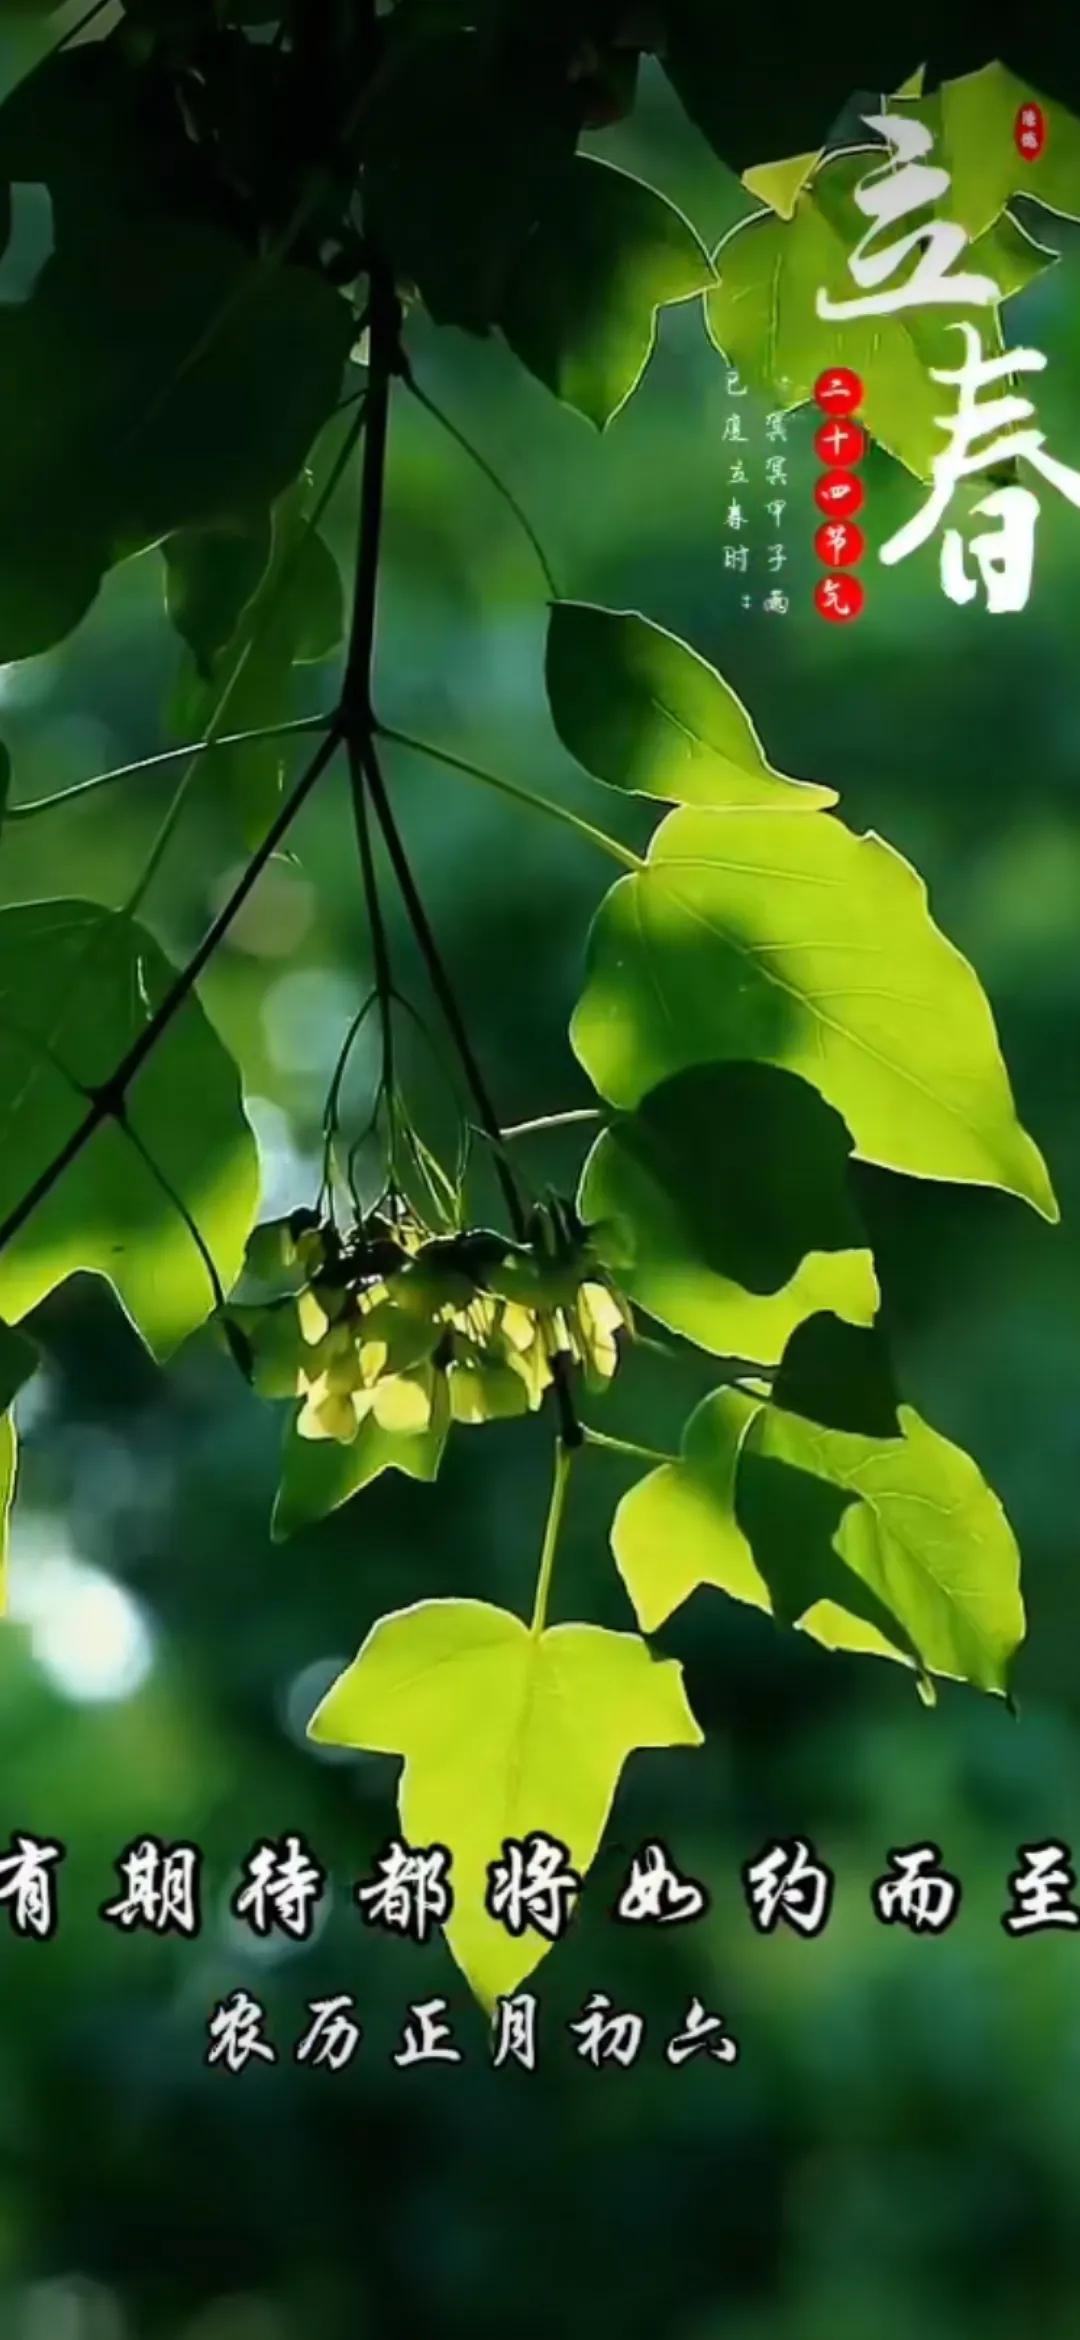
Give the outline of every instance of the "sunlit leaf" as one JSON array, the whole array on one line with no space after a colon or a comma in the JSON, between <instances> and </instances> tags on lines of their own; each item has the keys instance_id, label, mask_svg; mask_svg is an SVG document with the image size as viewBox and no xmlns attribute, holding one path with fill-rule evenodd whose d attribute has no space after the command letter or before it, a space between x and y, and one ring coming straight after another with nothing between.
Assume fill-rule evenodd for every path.
<instances>
[{"instance_id":1,"label":"sunlit leaf","mask_svg":"<svg viewBox=\"0 0 1080 2340\"><path fill-rule=\"evenodd\" d=\"M784 220L790 220L794 215L798 199L822 160L823 151L820 147L779 162L754 166L743 172L742 181L748 192Z\"/></svg>"},{"instance_id":2,"label":"sunlit leaf","mask_svg":"<svg viewBox=\"0 0 1080 2340\"><path fill-rule=\"evenodd\" d=\"M39 1353L34 1343L7 1325L0 1324L0 1406L4 1409L0 1415L0 1616L6 1611L10 1523L18 1466L18 1441L11 1410L12 1402L18 1391L34 1373L40 1361Z\"/></svg>"},{"instance_id":3,"label":"sunlit leaf","mask_svg":"<svg viewBox=\"0 0 1080 2340\"><path fill-rule=\"evenodd\" d=\"M998 60L943 84L937 91L901 108L926 123L935 135L930 160L949 171L951 184L941 211L977 239L998 218L1008 200L1018 195L1030 197L1063 217L1080 220L1080 121L1068 107L1044 95ZM1044 143L1038 156L1022 155L1015 136L1020 107L1033 101L1040 106L1044 120Z\"/></svg>"},{"instance_id":4,"label":"sunlit leaf","mask_svg":"<svg viewBox=\"0 0 1080 2340\"><path fill-rule=\"evenodd\" d=\"M1023 1636L1018 1550L1001 1506L969 1456L930 1429L911 1408L900 1408L900 1437L878 1439L825 1429L740 1392L725 1389L706 1400L688 1423L682 1459L648 1475L620 1503L612 1531L616 1558L643 1627L653 1629L698 1585L710 1584L805 1631L827 1647L897 1657L927 1673L965 1680L984 1690L1004 1692L1010 1660Z\"/></svg>"},{"instance_id":5,"label":"sunlit leaf","mask_svg":"<svg viewBox=\"0 0 1080 2340\"><path fill-rule=\"evenodd\" d=\"M769 764L750 718L731 687L703 658L669 632L634 612L618 612L579 602L556 602L550 616L546 668L547 689L554 723L566 748L594 777L628 791L678 802L711 805L771 805L810 810L836 802L835 790L788 779Z\"/></svg>"},{"instance_id":6,"label":"sunlit leaf","mask_svg":"<svg viewBox=\"0 0 1080 2340\"><path fill-rule=\"evenodd\" d=\"M971 967L930 920L923 881L902 857L874 835L856 836L831 815L683 810L668 816L653 839L645 869L620 881L602 904L592 930L587 987L573 1019L572 1044L601 1094L624 1110L683 1067L739 1059L774 1064L810 1081L842 1116L862 1157L911 1174L1001 1187L1022 1197L1049 1219L1058 1215L1045 1165L1016 1114L989 1007Z\"/></svg>"},{"instance_id":7,"label":"sunlit leaf","mask_svg":"<svg viewBox=\"0 0 1080 2340\"><path fill-rule=\"evenodd\" d=\"M408 1433L384 1427L372 1413L359 1425L355 1437L347 1445L331 1439L313 1441L298 1434L295 1421L288 1426L283 1454L282 1474L273 1512L272 1534L279 1542L330 1514L389 1468L426 1483L437 1477L449 1426L449 1401L444 1384L440 1384L427 1428Z\"/></svg>"},{"instance_id":8,"label":"sunlit leaf","mask_svg":"<svg viewBox=\"0 0 1080 2340\"><path fill-rule=\"evenodd\" d=\"M836 300L852 300L860 293L849 267L850 256L869 223L853 201L858 182L876 166L874 154L842 154L825 162L798 194L790 219L769 210L737 225L716 254L718 281L706 298L712 339L750 388L782 412L809 401L819 374L840 363L858 372L865 388L859 415L873 437L920 478L929 478L933 459L944 443L940 422L942 391L930 370L955 366L957 308L921 302L888 314L834 318L817 316L818 291ZM965 256L964 270L991 276L1005 298L1022 289L1054 260L1007 216L996 222ZM988 353L1003 348L999 309L980 310Z\"/></svg>"},{"instance_id":9,"label":"sunlit leaf","mask_svg":"<svg viewBox=\"0 0 1080 2340\"><path fill-rule=\"evenodd\" d=\"M504 1841L540 1831L566 1846L572 1867L584 1875L597 1850L623 1764L637 1747L697 1746L702 1736L687 1703L679 1664L655 1659L639 1638L582 1624L563 1624L533 1635L514 1615L472 1600L429 1601L382 1619L319 1707L309 1727L314 1739L404 1756L399 1799L403 1834L413 1844L443 1843L453 1855L454 1910L446 1928L448 1946L484 2005L516 1987L551 1946L544 1935L531 1929L515 1939L484 1907L488 1865L500 1857Z\"/></svg>"}]
</instances>

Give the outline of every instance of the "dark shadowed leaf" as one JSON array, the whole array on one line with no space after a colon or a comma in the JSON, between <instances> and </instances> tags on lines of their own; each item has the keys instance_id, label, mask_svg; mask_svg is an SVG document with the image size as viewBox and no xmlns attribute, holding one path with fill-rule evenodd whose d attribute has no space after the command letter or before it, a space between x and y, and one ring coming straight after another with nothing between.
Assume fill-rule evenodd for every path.
<instances>
[{"instance_id":1,"label":"dark shadowed leaf","mask_svg":"<svg viewBox=\"0 0 1080 2340\"><path fill-rule=\"evenodd\" d=\"M851 1143L844 1125L808 1085L764 1066L731 1063L688 1070L662 1083L600 1137L585 1167L578 1205L620 1287L653 1316L710 1351L775 1363L800 1319L826 1307L861 1325L870 1322L879 1300L873 1264L846 1179Z\"/></svg>"},{"instance_id":2,"label":"dark shadowed leaf","mask_svg":"<svg viewBox=\"0 0 1080 2340\"><path fill-rule=\"evenodd\" d=\"M209 679L217 657L235 637L246 609L266 573L271 554L272 522L270 511L264 509L218 527L182 531L166 539L163 548L166 570L166 606L171 622L192 653L198 675Z\"/></svg>"},{"instance_id":3,"label":"dark shadowed leaf","mask_svg":"<svg viewBox=\"0 0 1080 2340\"><path fill-rule=\"evenodd\" d=\"M659 308L698 294L714 280L711 262L686 218L651 186L591 157L579 154L547 182L500 306L499 323L516 355L559 397L602 429L629 398L644 371L654 344Z\"/></svg>"},{"instance_id":4,"label":"dark shadowed leaf","mask_svg":"<svg viewBox=\"0 0 1080 2340\"><path fill-rule=\"evenodd\" d=\"M496 323L547 181L572 154L575 131L573 94L542 43L535 52L510 32L489 37L474 23L413 43L407 28L390 27L385 95L371 122L366 179L369 227L401 276L413 279L433 319L484 333Z\"/></svg>"},{"instance_id":5,"label":"dark shadowed leaf","mask_svg":"<svg viewBox=\"0 0 1080 2340\"><path fill-rule=\"evenodd\" d=\"M180 530L218 528L270 502L295 479L318 430L337 399L354 328L347 302L311 270L254 254L229 229L207 216L206 198L195 189L179 111L155 80L142 81L107 42L56 57L0 107L0 180L44 187L52 205L54 247L24 300L7 300L0 313L0 658L13 660L47 648L71 629L92 602L105 572L119 560Z\"/></svg>"},{"instance_id":6,"label":"dark shadowed leaf","mask_svg":"<svg viewBox=\"0 0 1080 2340\"><path fill-rule=\"evenodd\" d=\"M183 738L198 739L212 727L217 733L257 731L288 723L295 715L294 668L330 658L341 645L344 629L344 594L340 570L328 544L306 521L307 483L301 482L279 501L273 516L271 557L260 584L243 610L238 625L203 675L193 669L182 677L173 706L173 723ZM291 752L287 740L271 737L216 751L207 785L231 798L240 830L248 843L257 843L277 810Z\"/></svg>"},{"instance_id":7,"label":"dark shadowed leaf","mask_svg":"<svg viewBox=\"0 0 1080 2340\"><path fill-rule=\"evenodd\" d=\"M774 1404L785 1411L805 1417L821 1425L880 1438L899 1436L898 1408L899 1398L888 1348L879 1325L859 1327L841 1321L838 1313L814 1314L797 1327L787 1345L772 1393Z\"/></svg>"}]
</instances>

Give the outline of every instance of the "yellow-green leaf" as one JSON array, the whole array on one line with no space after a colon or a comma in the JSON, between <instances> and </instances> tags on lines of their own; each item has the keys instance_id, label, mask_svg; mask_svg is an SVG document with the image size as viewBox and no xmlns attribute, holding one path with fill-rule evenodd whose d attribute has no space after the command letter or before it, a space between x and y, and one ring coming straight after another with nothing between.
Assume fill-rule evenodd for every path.
<instances>
[{"instance_id":1,"label":"yellow-green leaf","mask_svg":"<svg viewBox=\"0 0 1080 2340\"><path fill-rule=\"evenodd\" d=\"M551 1946L544 1935L532 1929L515 1938L484 1909L488 1865L501 1857L504 1840L540 1831L566 1845L572 1867L583 1875L596 1854L622 1767L636 1747L697 1746L703 1737L687 1703L679 1664L655 1660L640 1638L581 1624L563 1624L535 1635L511 1614L473 1600L429 1601L382 1619L319 1707L309 1727L313 1738L404 1757L399 1797L403 1833L413 1845L441 1843L453 1854L454 1909L445 1929L449 1948L484 2005L515 1989Z\"/></svg>"},{"instance_id":2,"label":"yellow-green leaf","mask_svg":"<svg viewBox=\"0 0 1080 2340\"><path fill-rule=\"evenodd\" d=\"M929 479L933 460L943 447L941 386L932 379L932 369L955 365L955 321L968 311L924 303L883 315L819 317L816 306L819 289L836 301L859 296L848 262L868 223L853 200L859 181L875 168L876 153L845 153L827 161L797 195L790 219L770 209L737 224L717 252L718 282L706 298L711 338L749 386L778 410L792 410L809 400L820 372L839 363L855 369L864 383L861 417L872 436L920 479ZM964 271L988 275L999 285L1003 299L1020 290L1055 260L1009 218L998 219L965 255ZM988 353L1003 348L999 310L982 310Z\"/></svg>"},{"instance_id":3,"label":"yellow-green leaf","mask_svg":"<svg viewBox=\"0 0 1080 2340\"><path fill-rule=\"evenodd\" d=\"M810 1081L844 1118L861 1157L913 1175L999 1187L1029 1201L1047 1219L1058 1213L1043 1158L1018 1121L989 1006L972 968L931 922L923 881L902 857L873 834L858 837L832 815L687 810L669 815L654 837L645 868L618 883L602 904L591 933L588 982L571 1026L574 1049L603 1097L625 1110L682 1067L739 1059L773 1064Z\"/></svg>"},{"instance_id":4,"label":"yellow-green leaf","mask_svg":"<svg viewBox=\"0 0 1080 2340\"><path fill-rule=\"evenodd\" d=\"M876 1438L821 1427L740 1392L725 1389L705 1401L688 1423L682 1459L648 1475L620 1503L611 1534L616 1558L643 1627L653 1629L698 1585L710 1584L805 1631L827 1647L895 1657L926 1673L964 1680L985 1691L1002 1692L1024 1629L1017 1547L1003 1509L971 1458L927 1426L911 1408L899 1409L900 1437Z\"/></svg>"},{"instance_id":5,"label":"yellow-green leaf","mask_svg":"<svg viewBox=\"0 0 1080 2340\"><path fill-rule=\"evenodd\" d=\"M674 802L721 806L782 804L788 809L810 811L837 802L834 789L790 779L770 766L751 720L734 691L713 668L684 642L640 615L576 602L557 602L551 610L546 659L547 690L554 723L564 746L589 773L613 787Z\"/></svg>"},{"instance_id":6,"label":"yellow-green leaf","mask_svg":"<svg viewBox=\"0 0 1080 2340\"><path fill-rule=\"evenodd\" d=\"M935 131L935 144L928 160L948 170L952 183L939 211L965 228L974 239L983 235L1013 196L1029 196L1055 213L1070 219L1080 219L1080 119L1064 105L1042 94L999 61L944 83L935 94L903 107ZM1015 133L1019 108L1034 101L1044 115L1045 137L1041 153L1031 159L1019 153Z\"/></svg>"},{"instance_id":7,"label":"yellow-green leaf","mask_svg":"<svg viewBox=\"0 0 1080 2340\"><path fill-rule=\"evenodd\" d=\"M6 1613L7 1605L10 1519L17 1474L17 1436L10 1412L0 1415L0 1614Z\"/></svg>"},{"instance_id":8,"label":"yellow-green leaf","mask_svg":"<svg viewBox=\"0 0 1080 2340\"><path fill-rule=\"evenodd\" d=\"M779 162L753 166L742 173L742 181L748 192L784 220L790 220L794 215L798 198L822 160L823 149L817 148Z\"/></svg>"},{"instance_id":9,"label":"yellow-green leaf","mask_svg":"<svg viewBox=\"0 0 1080 2340\"><path fill-rule=\"evenodd\" d=\"M313 1440L299 1436L295 1419L287 1426L280 1481L270 1526L274 1541L281 1541L337 1509L389 1468L428 1484L437 1477L449 1427L449 1401L444 1378L438 1378L430 1418L424 1427L414 1432L387 1429L370 1413L358 1425L355 1437L348 1444L332 1439Z\"/></svg>"}]
</instances>

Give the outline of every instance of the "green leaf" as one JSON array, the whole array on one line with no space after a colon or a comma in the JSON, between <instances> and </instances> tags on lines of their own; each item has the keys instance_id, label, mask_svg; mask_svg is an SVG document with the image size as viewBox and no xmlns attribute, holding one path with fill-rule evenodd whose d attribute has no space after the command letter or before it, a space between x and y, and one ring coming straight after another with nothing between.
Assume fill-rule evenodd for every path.
<instances>
[{"instance_id":1,"label":"green leaf","mask_svg":"<svg viewBox=\"0 0 1080 2340\"><path fill-rule=\"evenodd\" d=\"M950 171L951 185L941 213L961 224L974 239L982 236L1014 196L1028 196L1066 219L1080 219L1080 120L1064 105L1042 94L998 61L945 83L933 95L901 109L927 123L935 135L934 149L926 159ZM1034 100L1043 108L1046 133L1042 153L1032 160L1022 155L1017 148L1015 129L1019 107Z\"/></svg>"},{"instance_id":2,"label":"green leaf","mask_svg":"<svg viewBox=\"0 0 1080 2340\"><path fill-rule=\"evenodd\" d=\"M183 528L214 526L283 490L297 472L338 391L351 333L348 309L328 287L299 269L260 267L217 229L129 225L91 255L50 260L26 305L0 309L0 409L5 425L0 456L0 658L19 658L48 647L81 617L111 564Z\"/></svg>"},{"instance_id":3,"label":"green leaf","mask_svg":"<svg viewBox=\"0 0 1080 2340\"><path fill-rule=\"evenodd\" d=\"M1058 1212L1042 1156L1018 1122L988 1003L970 966L930 920L924 883L904 859L875 835L856 836L831 815L683 810L670 815L656 832L644 870L621 880L603 902L591 932L588 983L571 1025L575 1050L602 1096L625 1110L684 1066L740 1059L776 1065L808 1080L842 1114L861 1157L916 1176L1002 1187L1054 1220Z\"/></svg>"},{"instance_id":4,"label":"green leaf","mask_svg":"<svg viewBox=\"0 0 1080 2340\"><path fill-rule=\"evenodd\" d=\"M613 1549L639 1619L650 1630L700 1584L708 1584L799 1627L826 1646L898 1658L928 1673L964 1680L986 1691L1005 1692L1009 1663L1024 1633L1017 1548L1003 1510L972 1460L905 1407L900 1409L901 1437L878 1440L820 1427L728 1389L704 1401L687 1426L682 1459L651 1474L622 1500L612 1529Z\"/></svg>"},{"instance_id":5,"label":"green leaf","mask_svg":"<svg viewBox=\"0 0 1080 2340\"><path fill-rule=\"evenodd\" d=\"M11 1509L15 1492L18 1464L18 1446L16 1430L10 1413L4 1413L0 1418L0 1615L5 1614L7 1607Z\"/></svg>"},{"instance_id":6,"label":"green leaf","mask_svg":"<svg viewBox=\"0 0 1080 2340\"><path fill-rule=\"evenodd\" d=\"M658 309L697 294L714 281L711 262L686 218L652 187L605 163L579 154L546 181L529 234L510 276L498 320L514 352L553 393L602 429L626 402L643 374L655 341Z\"/></svg>"},{"instance_id":7,"label":"green leaf","mask_svg":"<svg viewBox=\"0 0 1080 2340\"><path fill-rule=\"evenodd\" d=\"M781 1410L802 1416L827 1427L887 1438L899 1435L898 1395L888 1349L879 1326L861 1330L840 1321L839 1314L821 1313L807 1318L794 1332L784 1352L781 1367L772 1388L772 1402Z\"/></svg>"},{"instance_id":8,"label":"green leaf","mask_svg":"<svg viewBox=\"0 0 1080 2340\"><path fill-rule=\"evenodd\" d=\"M842 1120L805 1083L761 1065L734 1063L681 1071L645 1096L635 1113L619 1118L599 1139L584 1168L578 1206L618 1284L641 1308L706 1349L770 1364L778 1360L794 1327L817 1310L832 1309L857 1324L870 1323L879 1299L873 1264L846 1180L850 1141Z\"/></svg>"},{"instance_id":9,"label":"green leaf","mask_svg":"<svg viewBox=\"0 0 1080 2340\"><path fill-rule=\"evenodd\" d=\"M116 37L56 49L10 90L0 105L0 181L9 188L17 183L48 188L56 243L72 249L79 241L89 247L117 214L142 209L160 216L193 197L191 150L177 109L168 107L125 57Z\"/></svg>"},{"instance_id":10,"label":"green leaf","mask_svg":"<svg viewBox=\"0 0 1080 2340\"><path fill-rule=\"evenodd\" d=\"M0 1323L0 1408L8 1409L19 1390L33 1376L41 1361L40 1353L34 1341L5 1323Z\"/></svg>"},{"instance_id":11,"label":"green leaf","mask_svg":"<svg viewBox=\"0 0 1080 2340\"><path fill-rule=\"evenodd\" d=\"M819 289L834 299L851 299L859 293L847 263L868 223L853 201L857 183L875 167L875 155L843 154L827 161L798 196L790 220L766 211L738 224L715 255L720 279L705 302L712 339L748 385L778 410L788 411L809 401L819 373L840 363L854 368L865 382L861 416L872 436L919 478L929 479L934 456L941 450L941 389L930 370L954 365L956 310L925 304L878 316L821 318L815 308ZM1042 249L1009 218L1003 218L971 247L964 269L989 275L1000 285L1003 299L1020 290L1052 263L1055 255ZM983 311L987 353L1004 348L998 308Z\"/></svg>"},{"instance_id":12,"label":"green leaf","mask_svg":"<svg viewBox=\"0 0 1080 2340\"><path fill-rule=\"evenodd\" d=\"M509 1613L470 1600L435 1600L383 1618L321 1704L308 1728L315 1739L404 1756L399 1802L404 1835L411 1844L444 1844L452 1853L455 1906L445 1930L449 1948L485 2007L516 1988L550 1947L544 1936L529 1929L517 1939L484 1910L488 1864L500 1858L504 1840L542 1831L567 1846L572 1867L584 1875L598 1848L620 1773L635 1748L698 1745L702 1736L687 1703L679 1664L655 1659L638 1638L582 1624L563 1624L535 1635Z\"/></svg>"},{"instance_id":13,"label":"green leaf","mask_svg":"<svg viewBox=\"0 0 1080 2340\"><path fill-rule=\"evenodd\" d=\"M661 627L632 612L618 612L579 602L556 602L551 609L546 658L547 689L554 724L565 747L595 778L628 791L678 802L719 806L783 804L791 809L811 810L837 802L835 790L789 779L770 766L750 718L733 690L703 658Z\"/></svg>"},{"instance_id":14,"label":"green leaf","mask_svg":"<svg viewBox=\"0 0 1080 2340\"><path fill-rule=\"evenodd\" d=\"M788 1466L784 1484L807 1477L826 1482L851 1500L833 1542L845 1567L895 1621L898 1649L906 1635L928 1673L966 1681L985 1691L1005 1693L1010 1661L1023 1637L1024 1620L1019 1588L1019 1554L1004 1511L971 1458L924 1423L912 1408L898 1410L903 1437L883 1441L816 1427L767 1408L749 1444L750 1457ZM744 1517L758 1553L768 1558L760 1524L761 1494L752 1465ZM842 1618L818 1618L812 1628L827 1646L860 1647ZM792 1543L786 1522L779 1546L785 1568L791 1565ZM818 1563L815 1545L796 1557L808 1571ZM850 1590L840 1606L857 1617Z\"/></svg>"},{"instance_id":15,"label":"green leaf","mask_svg":"<svg viewBox=\"0 0 1080 2340\"><path fill-rule=\"evenodd\" d=\"M293 677L296 666L323 662L340 648L345 624L343 585L336 559L318 532L311 529L306 518L307 482L300 482L280 500L273 514L272 552L262 580L227 643L202 675L197 669L183 677L173 707L173 722L183 737L199 738L212 727L221 732L265 730L291 721L296 712ZM206 784L231 799L242 834L250 845L259 841L278 808L292 749L286 738L270 738L216 751Z\"/></svg>"},{"instance_id":16,"label":"green leaf","mask_svg":"<svg viewBox=\"0 0 1080 2340\"><path fill-rule=\"evenodd\" d=\"M821 39L819 22L806 17L785 22L783 52L779 51L777 16L764 9L742 12L737 25L716 0L663 0L663 67L685 109L726 164L739 171L760 157L806 146L823 134L835 117L845 86L833 44ZM905 71L913 38L908 16L883 10L860 17L857 64L867 87L885 92L896 87ZM800 41L797 26L813 27Z\"/></svg>"},{"instance_id":17,"label":"green leaf","mask_svg":"<svg viewBox=\"0 0 1080 2340\"><path fill-rule=\"evenodd\" d=\"M15 1395L36 1370L40 1362L39 1352L33 1342L7 1325L0 1323L0 1405L4 1409L0 1416L0 1616L6 1611L9 1549L10 1517L16 1485L18 1447L17 1434L10 1409Z\"/></svg>"},{"instance_id":18,"label":"green leaf","mask_svg":"<svg viewBox=\"0 0 1080 2340\"><path fill-rule=\"evenodd\" d=\"M286 1431L281 1480L274 1506L271 1530L274 1541L281 1541L328 1515L390 1468L422 1482L434 1482L440 1466L450 1422L448 1394L443 1380L438 1381L431 1421L426 1430L406 1434L383 1429L371 1415L364 1419L350 1444L340 1444L334 1439L309 1440L298 1435L294 1418Z\"/></svg>"},{"instance_id":19,"label":"green leaf","mask_svg":"<svg viewBox=\"0 0 1080 2340\"><path fill-rule=\"evenodd\" d=\"M742 1446L765 1401L733 1389L723 1389L704 1401L687 1423L681 1459L652 1472L631 1489L617 1507L610 1534L614 1555L642 1631L653 1632L701 1585L713 1585L739 1601L769 1610L769 1594L735 1514L735 1491Z\"/></svg>"},{"instance_id":20,"label":"green leaf","mask_svg":"<svg viewBox=\"0 0 1080 2340\"><path fill-rule=\"evenodd\" d=\"M741 173L742 183L750 194L788 221L793 217L798 198L823 161L825 149L819 145L803 153L778 162L752 166ZM907 77L895 93L895 100L922 97L925 68L919 67Z\"/></svg>"},{"instance_id":21,"label":"green leaf","mask_svg":"<svg viewBox=\"0 0 1080 2340\"><path fill-rule=\"evenodd\" d=\"M742 172L742 182L749 193L784 220L793 219L798 199L815 173L823 158L824 149L819 147L779 162L755 166Z\"/></svg>"},{"instance_id":22,"label":"green leaf","mask_svg":"<svg viewBox=\"0 0 1080 2340\"><path fill-rule=\"evenodd\" d=\"M489 40L475 20L419 40L392 18L387 23L382 97L370 116L365 174L367 226L376 245L390 256L399 277L413 279L434 321L485 333L498 321L512 275L533 224L548 179L570 160L575 136L573 92L558 66L554 44L530 47L528 28Z\"/></svg>"},{"instance_id":23,"label":"green leaf","mask_svg":"<svg viewBox=\"0 0 1080 2340\"><path fill-rule=\"evenodd\" d=\"M226 1290L239 1270L257 1202L258 1172L254 1141L244 1115L237 1071L193 996L179 1009L129 1088L126 1120L160 1174L156 1176L123 1127L112 1118L99 1127L13 1240L0 1253L0 1309L18 1320L68 1276L84 1269L107 1277L147 1346L162 1358L210 1315L215 1299L206 1262L163 1180L191 1214ZM170 987L175 972L147 931L124 916L69 899L22 906L0 912L0 1094L5 1099L0 1156L0 1220L11 1213L85 1117L88 1091L108 1081Z\"/></svg>"},{"instance_id":24,"label":"green leaf","mask_svg":"<svg viewBox=\"0 0 1080 2340\"><path fill-rule=\"evenodd\" d=\"M349 304L312 270L254 255L234 234L205 217L205 190L193 183L191 144L183 138L181 111L150 96L112 42L87 44L50 61L0 108L0 181L43 185L52 202L56 246L25 300L0 306L0 659L21 658L50 647L80 620L113 564L179 530L220 527L277 497L296 477L317 431L335 404L354 330Z\"/></svg>"},{"instance_id":25,"label":"green leaf","mask_svg":"<svg viewBox=\"0 0 1080 2340\"><path fill-rule=\"evenodd\" d=\"M235 637L245 610L266 574L271 552L272 526L271 513L264 508L218 527L182 531L166 540L162 548L166 566L166 608L172 624L192 653L198 675L209 678L216 658Z\"/></svg>"}]
</instances>

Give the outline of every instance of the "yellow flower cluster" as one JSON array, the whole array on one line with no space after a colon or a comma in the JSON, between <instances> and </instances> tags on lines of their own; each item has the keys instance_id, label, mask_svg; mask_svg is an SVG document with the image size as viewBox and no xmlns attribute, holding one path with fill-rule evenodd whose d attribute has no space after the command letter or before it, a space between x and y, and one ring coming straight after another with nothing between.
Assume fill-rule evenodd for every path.
<instances>
[{"instance_id":1,"label":"yellow flower cluster","mask_svg":"<svg viewBox=\"0 0 1080 2340\"><path fill-rule=\"evenodd\" d=\"M553 1376L552 1357L567 1354L594 1389L609 1382L618 1364L618 1333L632 1327L628 1307L604 1280L584 1237L572 1244L562 1231L557 1249L517 1245L480 1230L454 1237L434 1237L418 1221L397 1219L387 1233L340 1245L322 1230L308 1228L293 1243L292 1254L309 1277L299 1291L266 1307L231 1311L233 1325L253 1353L255 1383L271 1395L297 1394L303 1401L296 1426L303 1437L351 1443L366 1420L398 1436L419 1435L453 1421L474 1425L538 1409Z\"/></svg>"}]
</instances>

